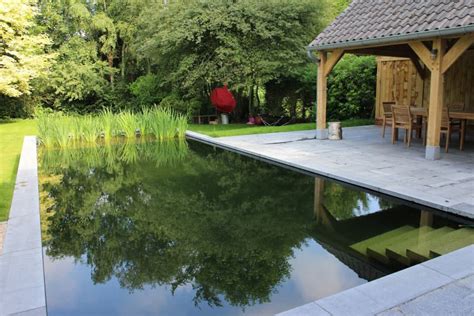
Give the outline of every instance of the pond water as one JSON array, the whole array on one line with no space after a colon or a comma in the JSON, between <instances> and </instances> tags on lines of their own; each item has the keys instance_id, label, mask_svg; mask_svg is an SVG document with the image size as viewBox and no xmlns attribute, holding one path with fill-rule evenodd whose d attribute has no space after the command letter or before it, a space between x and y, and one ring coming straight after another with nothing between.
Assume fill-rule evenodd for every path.
<instances>
[{"instance_id":1,"label":"pond water","mask_svg":"<svg viewBox=\"0 0 474 316\"><path fill-rule=\"evenodd\" d=\"M457 227L456 222L425 210L325 179L304 174L195 142L171 143L134 143L56 151L43 151L40 155L41 200L47 305L48 315L271 315L350 288L400 269L400 265L377 262L354 250L350 245L409 224L417 228L427 219L432 227Z\"/></svg>"}]
</instances>

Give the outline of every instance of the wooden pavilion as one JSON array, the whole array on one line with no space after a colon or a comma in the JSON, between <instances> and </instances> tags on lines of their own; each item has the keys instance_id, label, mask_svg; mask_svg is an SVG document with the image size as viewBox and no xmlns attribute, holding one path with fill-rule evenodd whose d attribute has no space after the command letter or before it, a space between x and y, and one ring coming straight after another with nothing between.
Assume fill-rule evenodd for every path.
<instances>
[{"instance_id":1,"label":"wooden pavilion","mask_svg":"<svg viewBox=\"0 0 474 316\"><path fill-rule=\"evenodd\" d=\"M425 106L429 111L427 126L427 141L425 157L432 160L440 159L440 138L442 110L449 98L458 98L458 101L464 102L467 109L474 109L474 56L472 52L474 44L474 0L453 0L449 1L437 0L406 1L401 0L353 0L349 7L308 46L308 55L314 59L314 51L318 54L317 109L317 138L323 139L327 138L326 108L327 100L327 78L333 68L344 54L369 55L384 57L397 58L408 64L417 75L406 84L414 84L415 90L414 96L419 102L418 106ZM383 93L381 85L377 91L377 102L390 101L402 102L392 94L392 100L383 100ZM379 59L378 83L384 75L384 69L380 67L382 62L393 62L397 59ZM412 94L403 101L413 105ZM474 119L474 113L466 113L466 119ZM454 78L445 84L447 76ZM467 65L467 69L461 65Z\"/></svg>"}]
</instances>

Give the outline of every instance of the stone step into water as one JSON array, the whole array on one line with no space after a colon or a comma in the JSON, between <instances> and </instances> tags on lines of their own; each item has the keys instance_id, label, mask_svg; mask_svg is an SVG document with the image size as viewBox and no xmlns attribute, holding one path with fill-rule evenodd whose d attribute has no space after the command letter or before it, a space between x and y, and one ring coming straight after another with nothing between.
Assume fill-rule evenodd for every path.
<instances>
[{"instance_id":1,"label":"stone step into water","mask_svg":"<svg viewBox=\"0 0 474 316\"><path fill-rule=\"evenodd\" d=\"M422 246L427 243L431 240L437 239L447 235L452 229L445 230L444 228L434 229L432 227L424 226L418 229L418 234L415 233L411 236L407 236L407 238L401 241L391 245L387 246L386 255L391 259L395 260L404 265L408 266L413 264L415 262L411 258L407 256L407 249L416 247L421 245Z\"/></svg>"},{"instance_id":2,"label":"stone step into water","mask_svg":"<svg viewBox=\"0 0 474 316\"><path fill-rule=\"evenodd\" d=\"M455 231L455 229L448 226L437 229L434 234L430 236L429 240L426 240L412 247L408 247L406 250L406 255L412 262L416 262L418 263L423 262L430 259L430 250L441 243L444 243L445 236L450 233Z\"/></svg>"},{"instance_id":3,"label":"stone step into water","mask_svg":"<svg viewBox=\"0 0 474 316\"><path fill-rule=\"evenodd\" d=\"M462 228L446 235L443 243L433 247L430 251L430 257L433 258L438 256L443 255L461 248L474 244L474 228Z\"/></svg>"},{"instance_id":4,"label":"stone step into water","mask_svg":"<svg viewBox=\"0 0 474 316\"><path fill-rule=\"evenodd\" d=\"M408 226L403 226L385 233L373 237L359 242L352 245L350 247L365 256L367 256L367 248L374 245L380 244L380 243L392 238L400 236L402 234L415 229L415 227L406 225Z\"/></svg>"},{"instance_id":5,"label":"stone step into water","mask_svg":"<svg viewBox=\"0 0 474 316\"><path fill-rule=\"evenodd\" d=\"M392 247L392 249L398 249L400 244L402 248L403 246L408 244L410 245L415 243L419 235L427 233L435 229L426 226L419 228L415 228L396 237L385 241L382 243L369 247L367 250L368 255L374 259L381 261L383 263L388 264L392 261L388 255L387 257L387 248ZM404 262L401 263L405 264Z\"/></svg>"}]
</instances>

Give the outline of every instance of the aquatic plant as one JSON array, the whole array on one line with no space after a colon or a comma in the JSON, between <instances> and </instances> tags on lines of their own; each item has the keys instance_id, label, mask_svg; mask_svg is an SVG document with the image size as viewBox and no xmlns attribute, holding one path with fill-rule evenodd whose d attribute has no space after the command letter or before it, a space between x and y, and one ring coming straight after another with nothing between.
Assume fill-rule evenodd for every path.
<instances>
[{"instance_id":1,"label":"aquatic plant","mask_svg":"<svg viewBox=\"0 0 474 316\"><path fill-rule=\"evenodd\" d=\"M115 123L114 116L111 110L109 109L104 109L100 114L98 118L100 122L101 126L101 135L105 141L110 141L115 135Z\"/></svg>"},{"instance_id":2,"label":"aquatic plant","mask_svg":"<svg viewBox=\"0 0 474 316\"><path fill-rule=\"evenodd\" d=\"M187 118L176 113L171 109L155 107L151 109L144 109L138 113L127 111L116 114L109 110L103 110L99 115L85 115L83 116L58 113L42 114L38 115L39 137L42 144L46 147L69 147L73 144L82 143L95 143L100 139L106 142L110 142L119 137L124 137L128 139L151 136L161 141L177 138L184 139L187 126Z\"/></svg>"}]
</instances>

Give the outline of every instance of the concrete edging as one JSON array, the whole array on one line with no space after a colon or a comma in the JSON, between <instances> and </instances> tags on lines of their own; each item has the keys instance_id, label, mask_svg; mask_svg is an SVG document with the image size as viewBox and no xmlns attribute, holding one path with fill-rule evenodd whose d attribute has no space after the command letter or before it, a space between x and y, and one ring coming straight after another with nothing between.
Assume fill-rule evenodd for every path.
<instances>
[{"instance_id":1,"label":"concrete edging","mask_svg":"<svg viewBox=\"0 0 474 316\"><path fill-rule=\"evenodd\" d=\"M37 163L36 136L26 136L24 139L10 212L4 243L3 253L0 257L0 315L46 315L46 300L41 233Z\"/></svg>"}]
</instances>

